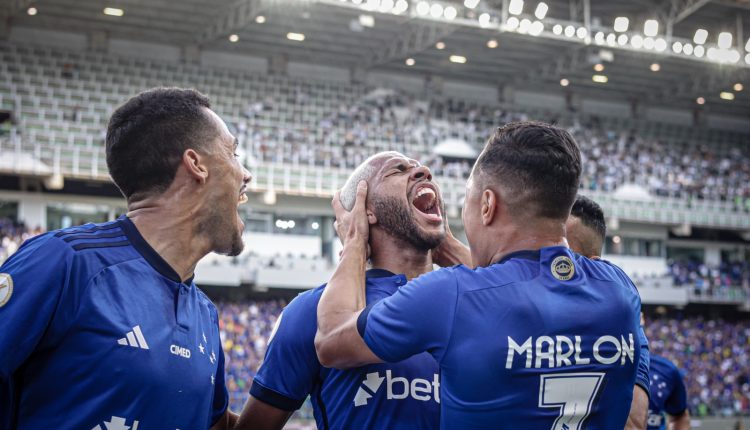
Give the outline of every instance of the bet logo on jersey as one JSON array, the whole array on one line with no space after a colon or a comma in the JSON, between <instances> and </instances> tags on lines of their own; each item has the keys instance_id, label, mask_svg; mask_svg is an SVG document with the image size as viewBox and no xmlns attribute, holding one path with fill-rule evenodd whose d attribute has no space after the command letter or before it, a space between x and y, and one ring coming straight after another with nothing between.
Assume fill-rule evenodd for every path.
<instances>
[{"instance_id":1,"label":"bet logo on jersey","mask_svg":"<svg viewBox=\"0 0 750 430\"><path fill-rule=\"evenodd\" d=\"M13 280L10 274L4 273L0 273L0 307L3 307L10 299L12 295L13 291Z\"/></svg>"},{"instance_id":2,"label":"bet logo on jersey","mask_svg":"<svg viewBox=\"0 0 750 430\"><path fill-rule=\"evenodd\" d=\"M575 272L575 267L572 261L569 257L565 256L559 256L554 259L551 264L551 272L553 276L557 279L561 281L565 281L569 280L574 276Z\"/></svg>"},{"instance_id":3,"label":"bet logo on jersey","mask_svg":"<svg viewBox=\"0 0 750 430\"><path fill-rule=\"evenodd\" d=\"M378 393L381 386L385 380L386 400L401 400L409 398L420 401L428 401L433 400L440 404L439 392L440 388L439 374L434 374L434 379L430 381L426 379L417 378L410 380L404 377L394 377L391 370L386 370L385 377L381 376L379 372L372 372L367 374L357 391L354 400L355 407L367 405L369 400Z\"/></svg>"}]
</instances>

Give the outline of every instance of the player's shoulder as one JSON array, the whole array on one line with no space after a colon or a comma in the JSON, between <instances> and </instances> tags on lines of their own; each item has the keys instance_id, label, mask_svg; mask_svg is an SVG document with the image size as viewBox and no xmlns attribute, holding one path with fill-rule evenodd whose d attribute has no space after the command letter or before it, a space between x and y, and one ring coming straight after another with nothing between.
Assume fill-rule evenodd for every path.
<instances>
[{"instance_id":1,"label":"player's shoulder","mask_svg":"<svg viewBox=\"0 0 750 430\"><path fill-rule=\"evenodd\" d=\"M576 262L586 271L588 276L602 279L603 280L630 280L622 269L613 263L605 259L597 258L590 258L576 254Z\"/></svg>"},{"instance_id":2,"label":"player's shoulder","mask_svg":"<svg viewBox=\"0 0 750 430\"><path fill-rule=\"evenodd\" d=\"M317 308L318 304L327 284L324 284L320 286L303 292L299 294L285 306L282 312L287 319L296 318L304 318L310 316L313 318L317 318Z\"/></svg>"},{"instance_id":3,"label":"player's shoulder","mask_svg":"<svg viewBox=\"0 0 750 430\"><path fill-rule=\"evenodd\" d=\"M595 258L591 259L584 256L577 255L576 261L589 278L607 282L613 282L621 285L637 294L638 294L636 286L623 269L608 260Z\"/></svg>"},{"instance_id":4,"label":"player's shoulder","mask_svg":"<svg viewBox=\"0 0 750 430\"><path fill-rule=\"evenodd\" d=\"M117 221L105 223L97 224L92 223L50 231L36 236L25 241L15 255L15 259L20 259L19 263L23 263L23 260L34 260L49 257L54 259L49 262L64 262L71 263L78 253L85 250L109 247L116 241L126 240L125 234L120 227Z\"/></svg>"},{"instance_id":5,"label":"player's shoulder","mask_svg":"<svg viewBox=\"0 0 750 430\"><path fill-rule=\"evenodd\" d=\"M422 274L408 282L411 284L417 284L421 286L443 287L456 285L460 273L466 273L467 275L473 270L463 265L455 265L457 266L444 267Z\"/></svg>"},{"instance_id":6,"label":"player's shoulder","mask_svg":"<svg viewBox=\"0 0 750 430\"><path fill-rule=\"evenodd\" d=\"M43 241L34 252L61 257L67 257L68 264L76 267L76 277L89 277L109 267L131 259L137 258L138 254L133 250L129 239L119 220L102 223L91 223L57 230L46 233L40 241Z\"/></svg>"},{"instance_id":7,"label":"player's shoulder","mask_svg":"<svg viewBox=\"0 0 750 430\"><path fill-rule=\"evenodd\" d=\"M676 364L675 364L670 360L664 357L657 355L650 355L650 363L651 367L655 367L660 368L664 371L671 372L678 374L681 373L679 369Z\"/></svg>"},{"instance_id":8,"label":"player's shoulder","mask_svg":"<svg viewBox=\"0 0 750 430\"><path fill-rule=\"evenodd\" d=\"M48 245L56 246L60 249L73 254L77 254L87 250L98 250L115 247L112 245L122 245L129 240L119 221L116 220L104 223L92 223L51 231L43 235L48 238Z\"/></svg>"}]
</instances>

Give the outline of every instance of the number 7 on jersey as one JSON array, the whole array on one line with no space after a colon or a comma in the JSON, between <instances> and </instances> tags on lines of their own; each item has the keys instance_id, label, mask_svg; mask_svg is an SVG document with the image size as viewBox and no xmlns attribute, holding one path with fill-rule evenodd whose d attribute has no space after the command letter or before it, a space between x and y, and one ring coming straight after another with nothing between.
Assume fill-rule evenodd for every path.
<instances>
[{"instance_id":1,"label":"number 7 on jersey","mask_svg":"<svg viewBox=\"0 0 750 430\"><path fill-rule=\"evenodd\" d=\"M583 423L591 411L592 405L604 377L604 373L559 373L559 374L540 375L539 407L560 409L560 414L556 419L551 430L580 430Z\"/></svg>"}]
</instances>

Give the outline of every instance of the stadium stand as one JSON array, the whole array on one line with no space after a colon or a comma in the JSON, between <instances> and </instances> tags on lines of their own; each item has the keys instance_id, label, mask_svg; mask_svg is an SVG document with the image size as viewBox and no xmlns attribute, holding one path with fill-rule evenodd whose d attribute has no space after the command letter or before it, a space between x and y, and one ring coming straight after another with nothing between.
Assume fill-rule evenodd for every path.
<instances>
[{"instance_id":1,"label":"stadium stand","mask_svg":"<svg viewBox=\"0 0 750 430\"><path fill-rule=\"evenodd\" d=\"M342 184L349 170L375 151L396 150L420 159L438 175L449 205L458 209L462 204L464 180L470 172L472 152L480 148L491 128L513 120L537 119L560 123L572 131L582 146L585 170L580 190L600 202L609 216L635 222L739 229L750 229L750 135L728 130L701 128L629 118L527 108L400 91L369 84L320 81L191 64L179 64L105 53L68 51L62 49L0 42L0 111L14 112L0 133L0 169L11 163L17 172L60 173L68 177L107 180L102 145L107 119L115 106L145 88L164 85L198 88L211 97L217 112L234 128L247 163L256 175L252 190L321 197ZM666 356L687 371L691 413L696 417L750 415L750 325L746 322L732 322L718 318L695 317L661 318L649 319L647 330L653 352ZM750 267L747 262L724 259L716 264L690 260L667 261L663 253L656 260L624 255L620 260L639 285L651 290L683 292L686 301L713 300L750 304ZM265 352L266 342L285 300L220 300L221 336L227 355L227 385L231 393L231 409L240 410L248 395L247 390ZM237 268L236 286L288 287L289 278L306 281L297 288L309 288L325 280L333 265L327 255L304 254L296 251L259 254L250 250L236 259L208 256L199 266L225 278ZM29 237L42 232L10 220L0 220L0 264ZM438 153L434 150L444 142L466 143L469 151ZM310 419L309 403L299 415Z\"/></svg>"},{"instance_id":2,"label":"stadium stand","mask_svg":"<svg viewBox=\"0 0 750 430\"><path fill-rule=\"evenodd\" d=\"M183 65L93 53L68 52L46 48L3 44L0 86L0 108L17 112L17 130L23 143L49 144L60 150L56 157L76 157L82 148L99 150L109 113L130 95L144 88L167 85L199 88L213 98L217 112L233 125L251 164L267 162L352 169L371 153L393 149L423 160L440 176L463 178L469 174L470 162L436 156L431 149L447 139L459 139L478 149L487 138L487 130L513 120L536 118L567 125L580 141L586 164L582 185L583 190L612 192L626 183L642 187L654 196L727 202L719 207L750 212L750 157L746 144L750 136L730 131L708 130L662 124L636 124L627 120L540 111L513 112L468 101L435 97L424 100L412 95L364 85L316 82L215 68Z\"/></svg>"}]
</instances>

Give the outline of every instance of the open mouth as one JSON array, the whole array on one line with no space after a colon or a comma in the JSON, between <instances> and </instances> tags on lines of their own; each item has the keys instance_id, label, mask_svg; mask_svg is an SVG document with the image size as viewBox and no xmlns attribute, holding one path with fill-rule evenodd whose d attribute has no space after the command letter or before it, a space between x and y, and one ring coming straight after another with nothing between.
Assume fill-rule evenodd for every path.
<instances>
[{"instance_id":1,"label":"open mouth","mask_svg":"<svg viewBox=\"0 0 750 430\"><path fill-rule=\"evenodd\" d=\"M439 200L436 191L431 187L427 185L421 185L416 188L416 191L412 200L412 205L416 208L418 212L431 222L438 223L442 222Z\"/></svg>"},{"instance_id":2,"label":"open mouth","mask_svg":"<svg viewBox=\"0 0 750 430\"><path fill-rule=\"evenodd\" d=\"M246 194L246 189L243 187L241 190L238 201L238 205L240 205L244 204L248 202L248 198Z\"/></svg>"}]
</instances>

